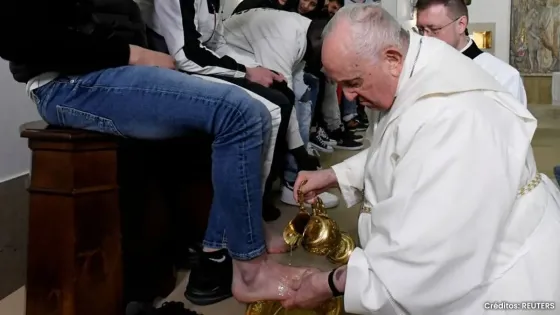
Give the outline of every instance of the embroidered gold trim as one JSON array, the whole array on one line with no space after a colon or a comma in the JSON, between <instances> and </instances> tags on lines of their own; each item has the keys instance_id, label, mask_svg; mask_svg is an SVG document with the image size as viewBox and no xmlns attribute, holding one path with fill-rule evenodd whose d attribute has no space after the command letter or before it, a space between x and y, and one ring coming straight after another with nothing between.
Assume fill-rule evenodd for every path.
<instances>
[{"instance_id":1,"label":"embroidered gold trim","mask_svg":"<svg viewBox=\"0 0 560 315\"><path fill-rule=\"evenodd\" d=\"M535 177L528 183L518 191L517 197L520 197L527 194L536 188L542 181L542 177L541 173L537 173Z\"/></svg>"}]
</instances>

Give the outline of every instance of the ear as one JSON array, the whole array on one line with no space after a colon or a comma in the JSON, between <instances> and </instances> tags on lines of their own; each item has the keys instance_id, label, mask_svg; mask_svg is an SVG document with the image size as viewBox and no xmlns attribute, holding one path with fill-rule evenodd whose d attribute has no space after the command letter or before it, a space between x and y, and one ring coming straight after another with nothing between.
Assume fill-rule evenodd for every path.
<instances>
[{"instance_id":1,"label":"ear","mask_svg":"<svg viewBox=\"0 0 560 315\"><path fill-rule=\"evenodd\" d=\"M466 16L461 16L457 21L457 30L458 34L464 34L466 29L467 29L468 24L468 20Z\"/></svg>"},{"instance_id":2,"label":"ear","mask_svg":"<svg viewBox=\"0 0 560 315\"><path fill-rule=\"evenodd\" d=\"M395 47L389 47L383 51L383 58L390 74L395 77L399 77L403 66L405 57L400 50Z\"/></svg>"}]
</instances>

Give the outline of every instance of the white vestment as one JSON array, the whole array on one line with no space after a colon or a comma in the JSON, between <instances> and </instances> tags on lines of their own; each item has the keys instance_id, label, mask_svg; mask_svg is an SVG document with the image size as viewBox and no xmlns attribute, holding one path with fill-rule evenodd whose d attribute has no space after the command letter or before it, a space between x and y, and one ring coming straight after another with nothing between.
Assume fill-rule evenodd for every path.
<instances>
[{"instance_id":1,"label":"white vestment","mask_svg":"<svg viewBox=\"0 0 560 315\"><path fill-rule=\"evenodd\" d=\"M509 92L515 97L525 106L527 106L527 99L522 78L518 70L500 59L491 54L483 52L471 59L491 75ZM474 45L477 46L471 38L468 43L461 51L463 53Z\"/></svg>"},{"instance_id":2,"label":"white vestment","mask_svg":"<svg viewBox=\"0 0 560 315\"><path fill-rule=\"evenodd\" d=\"M348 266L345 293L346 312L359 314L466 315L491 314L537 314L536 310L520 312L521 304L507 305L519 309L495 312L485 309L485 302L560 301L560 191L546 176L538 174L531 147L531 141L537 125L536 119L480 67L472 67L472 61L441 41L411 33L410 44L401 76L394 105L376 121L370 120L373 130L367 133L372 143L370 148L333 167L345 200L350 207L364 198L364 210L359 217L359 234L361 246L352 253ZM543 179L532 189L522 189L539 176ZM504 307L499 304L486 304L486 307Z\"/></svg>"}]
</instances>

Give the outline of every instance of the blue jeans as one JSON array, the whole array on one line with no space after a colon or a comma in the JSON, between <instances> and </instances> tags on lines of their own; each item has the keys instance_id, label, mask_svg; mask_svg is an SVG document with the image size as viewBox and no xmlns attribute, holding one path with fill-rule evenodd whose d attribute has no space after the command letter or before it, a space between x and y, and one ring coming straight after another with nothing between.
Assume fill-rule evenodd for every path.
<instances>
[{"instance_id":1,"label":"blue jeans","mask_svg":"<svg viewBox=\"0 0 560 315\"><path fill-rule=\"evenodd\" d=\"M310 131L313 114L318 97L319 87L319 81L315 76L305 73L304 76L305 84L309 87L308 98L304 101L297 101L295 106L296 114L299 125L299 131L305 146L308 144L310 137ZM297 177L298 169L295 158L289 153L286 158L286 164L284 172L284 180L290 183L294 183Z\"/></svg>"},{"instance_id":2,"label":"blue jeans","mask_svg":"<svg viewBox=\"0 0 560 315\"><path fill-rule=\"evenodd\" d=\"M356 100L351 101L347 100L345 96L343 94L342 99L342 106L341 115L343 120L347 120L351 117L353 117L357 115L357 108L358 106Z\"/></svg>"},{"instance_id":3,"label":"blue jeans","mask_svg":"<svg viewBox=\"0 0 560 315\"><path fill-rule=\"evenodd\" d=\"M258 101L236 86L209 82L203 79L175 71L153 67L126 66L112 69L108 69L80 76L60 77L33 91L33 95L42 118L50 124L99 132L140 139L166 139L182 136L192 131L202 131L214 136L212 159L212 176L214 195L209 221L221 223L225 227L228 239L227 246L232 258L239 260L249 260L264 254L266 249L262 219L262 180L261 167L263 151L263 144L270 135L271 117L269 111Z\"/></svg>"},{"instance_id":4,"label":"blue jeans","mask_svg":"<svg viewBox=\"0 0 560 315\"><path fill-rule=\"evenodd\" d=\"M560 185L560 165L559 165L554 168L554 174L559 185Z\"/></svg>"}]
</instances>

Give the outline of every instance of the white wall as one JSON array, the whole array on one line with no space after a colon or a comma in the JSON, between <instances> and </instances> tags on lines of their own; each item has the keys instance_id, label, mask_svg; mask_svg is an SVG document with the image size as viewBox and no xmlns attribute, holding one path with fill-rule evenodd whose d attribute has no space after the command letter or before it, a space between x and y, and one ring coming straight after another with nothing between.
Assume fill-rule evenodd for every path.
<instances>
[{"instance_id":1,"label":"white wall","mask_svg":"<svg viewBox=\"0 0 560 315\"><path fill-rule=\"evenodd\" d=\"M27 142L19 137L19 126L23 123L36 120L40 120L35 106L26 95L25 90L25 85L17 83L13 80L6 61L0 59L0 182L13 178L29 171L30 161L30 152L27 146Z\"/></svg>"},{"instance_id":2,"label":"white wall","mask_svg":"<svg viewBox=\"0 0 560 315\"><path fill-rule=\"evenodd\" d=\"M509 63L510 24L511 8L511 0L472 0L472 3L469 7L470 23L495 23L496 27L495 29L494 40L495 56L508 63Z\"/></svg>"}]
</instances>

